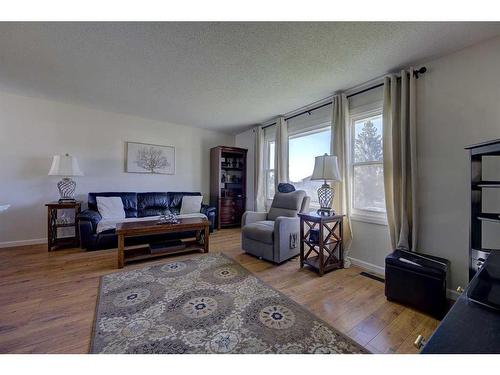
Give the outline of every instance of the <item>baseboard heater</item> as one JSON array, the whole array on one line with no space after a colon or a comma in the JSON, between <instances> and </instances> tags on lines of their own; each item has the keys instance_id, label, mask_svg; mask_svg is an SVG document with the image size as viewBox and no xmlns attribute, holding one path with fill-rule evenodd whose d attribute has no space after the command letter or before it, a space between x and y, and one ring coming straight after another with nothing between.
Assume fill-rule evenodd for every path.
<instances>
[{"instance_id":1,"label":"baseboard heater","mask_svg":"<svg viewBox=\"0 0 500 375\"><path fill-rule=\"evenodd\" d=\"M385 283L385 280L381 277L365 272L362 272L359 274L366 277L380 282Z\"/></svg>"}]
</instances>

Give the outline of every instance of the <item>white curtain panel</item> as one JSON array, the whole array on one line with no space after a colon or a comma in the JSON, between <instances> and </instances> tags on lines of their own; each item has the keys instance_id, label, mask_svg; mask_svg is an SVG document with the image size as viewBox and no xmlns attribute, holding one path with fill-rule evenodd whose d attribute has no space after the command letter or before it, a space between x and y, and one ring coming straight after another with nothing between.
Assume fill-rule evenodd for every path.
<instances>
[{"instance_id":1,"label":"white curtain panel","mask_svg":"<svg viewBox=\"0 0 500 375\"><path fill-rule=\"evenodd\" d=\"M416 251L417 247L417 155L416 132L416 80L413 74L413 67L408 71L402 70L400 79L394 75L385 76L384 87L383 134L384 182L387 217L392 247Z\"/></svg>"},{"instance_id":2,"label":"white curtain panel","mask_svg":"<svg viewBox=\"0 0 500 375\"><path fill-rule=\"evenodd\" d=\"M254 176L255 211L261 212L265 211L264 172L264 131L261 126L254 128L255 136L255 153Z\"/></svg>"},{"instance_id":3,"label":"white curtain panel","mask_svg":"<svg viewBox=\"0 0 500 375\"><path fill-rule=\"evenodd\" d=\"M288 128L287 123L284 117L278 117L276 123L276 132L275 155L275 170L274 177L276 190L279 183L284 182L288 182Z\"/></svg>"},{"instance_id":4,"label":"white curtain panel","mask_svg":"<svg viewBox=\"0 0 500 375\"><path fill-rule=\"evenodd\" d=\"M345 94L338 94L333 97L331 131L331 154L337 156L338 163L341 180L340 182L335 182L334 208L336 213L341 214L345 214L346 218L343 222L343 229L344 259L344 268L350 267L351 263L348 257L351 243L352 243L352 236L349 207L349 192L347 184L348 178L347 173L348 169L347 150L347 134L349 117L348 100Z\"/></svg>"}]
</instances>

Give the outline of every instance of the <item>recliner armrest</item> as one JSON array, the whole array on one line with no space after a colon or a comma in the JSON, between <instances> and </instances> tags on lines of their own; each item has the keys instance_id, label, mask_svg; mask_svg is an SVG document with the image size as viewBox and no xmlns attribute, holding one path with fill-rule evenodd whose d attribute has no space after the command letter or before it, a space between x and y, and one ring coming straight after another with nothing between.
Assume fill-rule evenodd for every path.
<instances>
[{"instance_id":1,"label":"recliner armrest","mask_svg":"<svg viewBox=\"0 0 500 375\"><path fill-rule=\"evenodd\" d=\"M300 219L297 217L290 217L280 216L276 218L274 225L274 254L273 258L276 263L280 263L284 260L289 259L291 255L293 255L297 253L300 246Z\"/></svg>"},{"instance_id":2,"label":"recliner armrest","mask_svg":"<svg viewBox=\"0 0 500 375\"><path fill-rule=\"evenodd\" d=\"M300 219L297 217L292 217L281 216L277 217L274 223L275 230L275 234L279 233L283 233L285 230L286 232L299 231L300 229Z\"/></svg>"},{"instance_id":3,"label":"recliner armrest","mask_svg":"<svg viewBox=\"0 0 500 375\"><path fill-rule=\"evenodd\" d=\"M83 221L89 222L92 224L92 228L94 233L95 233L97 226L97 224L101 221L102 217L99 212L92 210L87 209L87 210L82 211L77 217L79 222L85 222Z\"/></svg>"},{"instance_id":4,"label":"recliner armrest","mask_svg":"<svg viewBox=\"0 0 500 375\"><path fill-rule=\"evenodd\" d=\"M248 224L260 221L263 221L267 219L267 212L266 212L265 212L245 211L242 217L242 226L244 226Z\"/></svg>"}]
</instances>

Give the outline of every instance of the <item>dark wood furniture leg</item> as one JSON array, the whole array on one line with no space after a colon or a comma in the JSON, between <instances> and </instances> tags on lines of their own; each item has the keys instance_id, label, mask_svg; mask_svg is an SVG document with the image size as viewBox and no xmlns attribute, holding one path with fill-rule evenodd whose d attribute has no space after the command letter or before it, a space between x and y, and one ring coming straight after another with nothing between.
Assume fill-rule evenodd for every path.
<instances>
[{"instance_id":1,"label":"dark wood furniture leg","mask_svg":"<svg viewBox=\"0 0 500 375\"><path fill-rule=\"evenodd\" d=\"M343 221L340 221L339 224L339 261L342 269L343 267L344 269L344 256L343 237Z\"/></svg>"},{"instance_id":2,"label":"dark wood furniture leg","mask_svg":"<svg viewBox=\"0 0 500 375\"><path fill-rule=\"evenodd\" d=\"M322 276L324 275L324 227L322 223L320 223L319 228L319 275Z\"/></svg>"},{"instance_id":3,"label":"dark wood furniture leg","mask_svg":"<svg viewBox=\"0 0 500 375\"><path fill-rule=\"evenodd\" d=\"M123 234L119 234L118 237L118 268L123 268L124 266L124 236Z\"/></svg>"},{"instance_id":4,"label":"dark wood furniture leg","mask_svg":"<svg viewBox=\"0 0 500 375\"><path fill-rule=\"evenodd\" d=\"M203 238L204 244L204 253L208 253L209 251L209 228L208 224L207 224L204 229L204 240Z\"/></svg>"},{"instance_id":5,"label":"dark wood furniture leg","mask_svg":"<svg viewBox=\"0 0 500 375\"><path fill-rule=\"evenodd\" d=\"M300 268L303 268L304 264L304 241L306 240L304 236L304 226L305 224L303 219L301 217L300 220Z\"/></svg>"},{"instance_id":6,"label":"dark wood furniture leg","mask_svg":"<svg viewBox=\"0 0 500 375\"><path fill-rule=\"evenodd\" d=\"M47 223L47 227L48 251L51 252L54 245L53 240L53 226L54 228L53 218L54 212L55 210L49 207L48 210Z\"/></svg>"}]
</instances>

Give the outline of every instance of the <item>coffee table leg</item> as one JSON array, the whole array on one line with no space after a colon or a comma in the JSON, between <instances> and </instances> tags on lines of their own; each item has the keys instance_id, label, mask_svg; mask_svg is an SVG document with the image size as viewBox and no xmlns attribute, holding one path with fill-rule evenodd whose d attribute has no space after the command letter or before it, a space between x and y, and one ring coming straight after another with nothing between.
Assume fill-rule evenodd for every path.
<instances>
[{"instance_id":1,"label":"coffee table leg","mask_svg":"<svg viewBox=\"0 0 500 375\"><path fill-rule=\"evenodd\" d=\"M209 227L207 224L204 229L204 253L208 253L209 251Z\"/></svg>"},{"instance_id":2,"label":"coffee table leg","mask_svg":"<svg viewBox=\"0 0 500 375\"><path fill-rule=\"evenodd\" d=\"M124 266L124 236L122 235L118 235L118 268L123 268Z\"/></svg>"}]
</instances>

